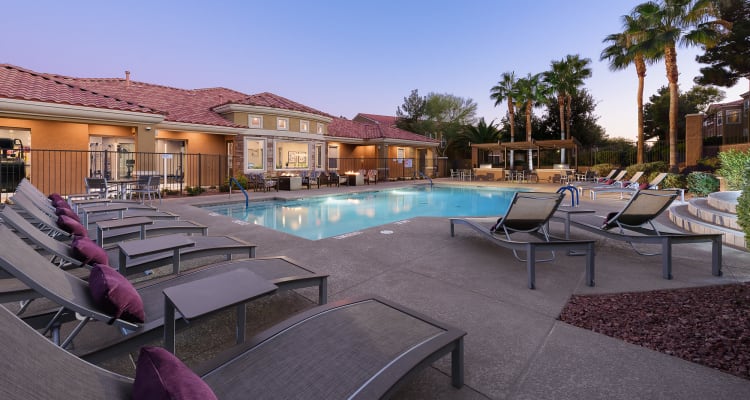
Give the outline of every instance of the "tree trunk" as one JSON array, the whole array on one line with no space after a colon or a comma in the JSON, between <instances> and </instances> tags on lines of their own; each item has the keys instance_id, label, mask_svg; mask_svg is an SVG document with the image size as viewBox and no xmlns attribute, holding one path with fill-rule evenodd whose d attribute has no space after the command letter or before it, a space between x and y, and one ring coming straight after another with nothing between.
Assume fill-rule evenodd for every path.
<instances>
[{"instance_id":1,"label":"tree trunk","mask_svg":"<svg viewBox=\"0 0 750 400\"><path fill-rule=\"evenodd\" d=\"M533 107L532 105L532 101L528 100L526 104L526 141L531 143L532 139L532 128L531 124ZM529 147L527 159L527 165L529 171L533 170L533 150Z\"/></svg>"},{"instance_id":2,"label":"tree trunk","mask_svg":"<svg viewBox=\"0 0 750 400\"><path fill-rule=\"evenodd\" d=\"M677 153L677 122L679 94L677 61L676 56L676 50L673 45L665 47L665 63L667 71L667 76L669 83L670 98L669 121L669 166L670 172L678 172Z\"/></svg>"},{"instance_id":3,"label":"tree trunk","mask_svg":"<svg viewBox=\"0 0 750 400\"><path fill-rule=\"evenodd\" d=\"M508 95L508 111L510 119L510 133L511 137L510 141L513 142L515 141L515 117L513 99ZM514 165L514 152L512 149L510 152L510 168L513 169Z\"/></svg>"},{"instance_id":4,"label":"tree trunk","mask_svg":"<svg viewBox=\"0 0 750 400\"><path fill-rule=\"evenodd\" d=\"M636 56L635 60L635 64L638 77L637 110L638 110L637 117L637 163L640 164L644 163L644 121L643 98L644 83L646 74L646 65L642 56Z\"/></svg>"},{"instance_id":5,"label":"tree trunk","mask_svg":"<svg viewBox=\"0 0 750 400\"><path fill-rule=\"evenodd\" d=\"M565 98L563 94L559 92L558 97L558 102L560 119L561 137L562 140L566 139L565 120L565 110L564 112L565 104ZM561 164L565 164L566 158L565 148L561 148Z\"/></svg>"}]
</instances>

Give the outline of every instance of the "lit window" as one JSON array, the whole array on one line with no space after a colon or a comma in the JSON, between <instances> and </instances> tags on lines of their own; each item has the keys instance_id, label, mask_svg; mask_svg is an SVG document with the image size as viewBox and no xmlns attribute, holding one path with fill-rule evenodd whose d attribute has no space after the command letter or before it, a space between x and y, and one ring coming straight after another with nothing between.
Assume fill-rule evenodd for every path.
<instances>
[{"instance_id":1,"label":"lit window","mask_svg":"<svg viewBox=\"0 0 750 400\"><path fill-rule=\"evenodd\" d=\"M309 121L301 120L300 123L300 132L307 133L305 132L309 132Z\"/></svg>"},{"instance_id":2,"label":"lit window","mask_svg":"<svg viewBox=\"0 0 750 400\"><path fill-rule=\"evenodd\" d=\"M324 132L324 125L321 123L317 123L316 132L319 134L323 134Z\"/></svg>"},{"instance_id":3,"label":"lit window","mask_svg":"<svg viewBox=\"0 0 750 400\"><path fill-rule=\"evenodd\" d=\"M262 124L263 120L262 121L262 116L261 116L252 115L248 116L248 126L251 128L258 129L262 128Z\"/></svg>"},{"instance_id":4,"label":"lit window","mask_svg":"<svg viewBox=\"0 0 750 400\"><path fill-rule=\"evenodd\" d=\"M277 130L289 130L289 119L287 118L277 118Z\"/></svg>"},{"instance_id":5,"label":"lit window","mask_svg":"<svg viewBox=\"0 0 750 400\"><path fill-rule=\"evenodd\" d=\"M245 141L245 173L256 172L265 170L264 156L265 140L246 138Z\"/></svg>"},{"instance_id":6,"label":"lit window","mask_svg":"<svg viewBox=\"0 0 750 400\"><path fill-rule=\"evenodd\" d=\"M729 124L738 124L740 123L741 113L739 109L735 109L733 110L727 110L726 113L726 123Z\"/></svg>"}]
</instances>

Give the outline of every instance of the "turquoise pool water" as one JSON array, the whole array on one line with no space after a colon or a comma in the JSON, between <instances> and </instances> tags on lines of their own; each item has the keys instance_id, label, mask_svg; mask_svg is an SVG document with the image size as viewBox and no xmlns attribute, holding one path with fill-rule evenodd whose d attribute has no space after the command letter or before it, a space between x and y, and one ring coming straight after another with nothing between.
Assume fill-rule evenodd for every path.
<instances>
[{"instance_id":1,"label":"turquoise pool water","mask_svg":"<svg viewBox=\"0 0 750 400\"><path fill-rule=\"evenodd\" d=\"M492 188L419 185L405 188L337 195L320 196L291 200L280 200L251 203L249 209L242 203L207 206L203 208L211 212L231 217L242 222L260 225L307 239L314 240L347 234L368 228L420 216L449 217L495 216L504 214L516 189L504 188Z\"/></svg>"}]
</instances>

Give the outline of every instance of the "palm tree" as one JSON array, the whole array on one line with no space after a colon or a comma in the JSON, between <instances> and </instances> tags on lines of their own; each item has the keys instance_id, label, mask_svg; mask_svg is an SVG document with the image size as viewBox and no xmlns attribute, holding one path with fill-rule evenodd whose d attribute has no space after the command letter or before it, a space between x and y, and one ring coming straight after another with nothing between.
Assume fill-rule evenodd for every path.
<instances>
[{"instance_id":1,"label":"palm tree","mask_svg":"<svg viewBox=\"0 0 750 400\"><path fill-rule=\"evenodd\" d=\"M493 143L499 140L500 134L501 132L494 120L488 124L482 116L476 126L470 125L466 126L465 130L461 133L461 137L468 142L473 143Z\"/></svg>"},{"instance_id":2,"label":"palm tree","mask_svg":"<svg viewBox=\"0 0 750 400\"><path fill-rule=\"evenodd\" d=\"M519 108L524 107L526 119L526 142L532 142L532 123L533 107L544 103L550 92L549 88L542 79L541 74L530 75L529 73L526 78L522 78L517 81L516 103ZM529 170L533 170L533 157L532 149L529 149L527 159Z\"/></svg>"},{"instance_id":3,"label":"palm tree","mask_svg":"<svg viewBox=\"0 0 750 400\"><path fill-rule=\"evenodd\" d=\"M583 83L583 80L591 76L592 72L588 66L592 60L587 58L581 59L579 55L567 55L563 60L551 62L551 70L543 73L545 81L557 94L558 103L560 115L561 135L561 140L570 139L571 135L570 131L572 110L572 97ZM561 162L563 165L566 161L566 156L565 149L561 149Z\"/></svg>"},{"instance_id":4,"label":"palm tree","mask_svg":"<svg viewBox=\"0 0 750 400\"><path fill-rule=\"evenodd\" d=\"M671 171L678 171L676 146L679 91L678 80L677 54L676 47L678 43L684 46L699 45L712 46L718 42L722 34L722 27L732 27L728 22L716 19L718 12L714 0L662 0L658 3L651 1L636 6L632 13L639 15L644 23L644 36L635 45L638 51L665 61L666 73L669 84L670 99L669 120L669 166Z\"/></svg>"},{"instance_id":5,"label":"palm tree","mask_svg":"<svg viewBox=\"0 0 750 400\"><path fill-rule=\"evenodd\" d=\"M517 90L517 80L515 79L514 72L510 72L506 72L501 75L501 79L496 85L491 88L490 98L495 100L495 104L496 108L504 99L507 99L507 103L510 127L510 141L515 142L515 113L514 100ZM513 169L514 157L513 150L510 151L510 165Z\"/></svg>"},{"instance_id":6,"label":"palm tree","mask_svg":"<svg viewBox=\"0 0 750 400\"><path fill-rule=\"evenodd\" d=\"M608 44L602 52L600 56L600 60L609 60L609 66L611 71L623 70L630 66L632 63L635 67L638 78L637 103L637 163L643 163L644 145L644 125L643 102L643 92L646 73L646 59L645 54L633 45L643 36L644 28L643 26L644 22L636 12L631 14L622 16L623 26L623 32L608 35L603 42Z\"/></svg>"}]
</instances>

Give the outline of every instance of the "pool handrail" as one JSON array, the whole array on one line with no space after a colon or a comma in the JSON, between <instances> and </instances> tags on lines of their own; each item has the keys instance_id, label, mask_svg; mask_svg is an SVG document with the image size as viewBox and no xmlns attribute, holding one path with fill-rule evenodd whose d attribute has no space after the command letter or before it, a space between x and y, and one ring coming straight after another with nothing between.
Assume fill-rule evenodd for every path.
<instances>
[{"instance_id":1,"label":"pool handrail","mask_svg":"<svg viewBox=\"0 0 750 400\"><path fill-rule=\"evenodd\" d=\"M429 180L431 188L433 186L433 182L431 178L420 171L419 174L422 178L427 179Z\"/></svg>"},{"instance_id":2,"label":"pool handrail","mask_svg":"<svg viewBox=\"0 0 750 400\"><path fill-rule=\"evenodd\" d=\"M231 197L231 191L232 183L234 182L237 187L241 190L245 197L245 208L249 208L249 197L247 192L246 191L235 177L230 177L229 180L229 193Z\"/></svg>"}]
</instances>

